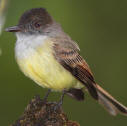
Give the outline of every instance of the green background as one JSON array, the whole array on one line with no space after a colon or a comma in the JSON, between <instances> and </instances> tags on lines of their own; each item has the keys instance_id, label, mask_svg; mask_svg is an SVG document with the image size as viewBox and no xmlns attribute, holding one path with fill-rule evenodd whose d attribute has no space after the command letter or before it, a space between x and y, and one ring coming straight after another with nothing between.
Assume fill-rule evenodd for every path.
<instances>
[{"instance_id":1,"label":"green background","mask_svg":"<svg viewBox=\"0 0 127 126\"><path fill-rule=\"evenodd\" d=\"M127 0L63 0L10 0L9 8L8 9L5 27L11 26L17 24L19 18L24 11L31 8L40 7L48 8L47 9L50 13L62 26L65 32L67 32L79 45L81 49L81 54L86 60L90 66L94 74L96 81L103 87L107 90L120 101L126 105L127 105L127 40ZM14 54L14 46L16 39L14 35L15 34L3 32L2 36L0 36L0 47L2 50L2 54L0 57L0 126L6 126L10 124L20 116L24 110L24 109L33 96L39 94L42 98L47 90L40 87L31 80L23 75L20 71L15 61ZM86 93L86 100L83 102L78 102L74 100L69 97L65 96L63 107L69 118L78 122L83 126L127 126L127 117L120 115L114 117L110 115L93 99ZM59 99L60 93L52 93L49 98L49 100L55 101Z\"/></svg>"}]
</instances>

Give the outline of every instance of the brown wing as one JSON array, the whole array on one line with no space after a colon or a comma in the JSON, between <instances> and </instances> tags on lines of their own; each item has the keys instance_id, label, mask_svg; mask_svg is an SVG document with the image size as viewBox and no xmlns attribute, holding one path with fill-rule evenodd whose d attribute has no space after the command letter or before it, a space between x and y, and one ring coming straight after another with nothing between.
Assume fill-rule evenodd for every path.
<instances>
[{"instance_id":1,"label":"brown wing","mask_svg":"<svg viewBox=\"0 0 127 126\"><path fill-rule=\"evenodd\" d=\"M79 51L79 49L77 45L72 41L68 42L69 41L65 41L63 42L54 42L54 47L53 45L54 51L54 55L55 57L62 66L66 69L81 82L86 86L89 92L93 98L98 99L98 95L95 87L94 86L95 83L94 80L92 73L90 70L89 66L87 64L84 59L80 56Z\"/></svg>"}]
</instances>

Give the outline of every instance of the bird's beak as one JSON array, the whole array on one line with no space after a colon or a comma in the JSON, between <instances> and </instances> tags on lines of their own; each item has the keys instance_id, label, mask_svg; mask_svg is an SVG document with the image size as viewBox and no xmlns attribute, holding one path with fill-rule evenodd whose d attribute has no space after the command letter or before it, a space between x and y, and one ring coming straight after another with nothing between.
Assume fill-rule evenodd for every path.
<instances>
[{"instance_id":1,"label":"bird's beak","mask_svg":"<svg viewBox=\"0 0 127 126\"><path fill-rule=\"evenodd\" d=\"M6 28L5 31L8 32L20 32L21 30L22 29L18 26L11 26L13 27Z\"/></svg>"}]
</instances>

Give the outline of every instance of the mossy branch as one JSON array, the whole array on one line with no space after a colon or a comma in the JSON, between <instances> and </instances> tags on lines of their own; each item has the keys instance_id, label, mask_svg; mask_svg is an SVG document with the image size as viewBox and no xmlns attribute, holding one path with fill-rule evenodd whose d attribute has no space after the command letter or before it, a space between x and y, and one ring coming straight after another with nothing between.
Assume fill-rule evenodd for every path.
<instances>
[{"instance_id":1,"label":"mossy branch","mask_svg":"<svg viewBox=\"0 0 127 126\"><path fill-rule=\"evenodd\" d=\"M62 108L60 107L58 107L55 111L54 107L56 106L56 103L54 102L46 102L44 103L42 99L41 100L39 96L35 96L27 106L22 116L13 124L10 126L81 126L78 123L70 120L68 120L67 115L64 113Z\"/></svg>"}]
</instances>

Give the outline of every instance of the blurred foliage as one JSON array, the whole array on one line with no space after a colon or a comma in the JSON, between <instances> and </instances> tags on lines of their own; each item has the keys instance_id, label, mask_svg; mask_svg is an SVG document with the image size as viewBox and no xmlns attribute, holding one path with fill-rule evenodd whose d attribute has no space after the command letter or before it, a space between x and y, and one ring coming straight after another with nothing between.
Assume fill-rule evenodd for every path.
<instances>
[{"instance_id":1,"label":"blurred foliage","mask_svg":"<svg viewBox=\"0 0 127 126\"><path fill-rule=\"evenodd\" d=\"M127 60L126 56L127 52L127 0L108 0L104 1L100 0L39 0L10 0L5 27L11 26L17 24L19 18L24 11L30 9L30 8L41 7L47 8L56 21L60 23L65 31L78 43L81 49L81 54L86 60L90 66L95 76L97 83L98 83L107 90L120 101L126 105L127 105L127 66L126 68ZM4 32L0 38L0 47L3 51L0 57L0 86L1 84L0 93L0 125L6 126L12 123L23 111L25 107L30 100L35 94L40 94L42 98L47 90L40 87L31 80L23 75L20 71L15 61L14 54L14 44L16 40L14 34ZM64 110L68 113L68 117L73 120L80 122L81 126L108 126L125 126L127 123L127 118L123 116L119 115L116 117L111 116L86 93L86 100L83 102L78 102L68 97L65 97L63 106ZM59 99L60 93L53 93L49 96L49 100L55 101Z\"/></svg>"},{"instance_id":2,"label":"blurred foliage","mask_svg":"<svg viewBox=\"0 0 127 126\"><path fill-rule=\"evenodd\" d=\"M5 14L8 2L8 0L0 0L0 35L5 21Z\"/></svg>"}]
</instances>

